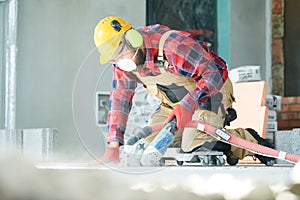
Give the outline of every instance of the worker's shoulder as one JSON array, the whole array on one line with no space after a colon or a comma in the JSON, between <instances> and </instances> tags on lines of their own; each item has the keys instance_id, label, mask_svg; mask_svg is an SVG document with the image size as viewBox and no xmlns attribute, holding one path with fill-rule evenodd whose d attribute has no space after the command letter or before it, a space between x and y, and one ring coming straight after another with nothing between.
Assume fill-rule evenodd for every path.
<instances>
[{"instance_id":1,"label":"worker's shoulder","mask_svg":"<svg viewBox=\"0 0 300 200\"><path fill-rule=\"evenodd\" d=\"M150 24L152 25L145 26L141 28L139 28L136 30L143 32L160 32L162 33L170 30L172 29L167 26L160 24Z\"/></svg>"},{"instance_id":2,"label":"worker's shoulder","mask_svg":"<svg viewBox=\"0 0 300 200\"><path fill-rule=\"evenodd\" d=\"M190 33L186 31L182 30L172 29L168 26L160 24L151 24L153 25L149 25L142 28L138 29L139 32L146 34L154 35L157 34L161 35L169 31L175 31L171 34L174 34L182 37L186 37L193 38L193 35ZM176 37L175 35L174 37Z\"/></svg>"}]
</instances>

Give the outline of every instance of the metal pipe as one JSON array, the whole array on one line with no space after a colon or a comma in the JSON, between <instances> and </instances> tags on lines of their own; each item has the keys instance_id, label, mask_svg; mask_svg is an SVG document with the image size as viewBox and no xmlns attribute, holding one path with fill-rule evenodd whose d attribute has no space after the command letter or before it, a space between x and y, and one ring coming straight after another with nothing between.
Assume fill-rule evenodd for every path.
<instances>
[{"instance_id":1,"label":"metal pipe","mask_svg":"<svg viewBox=\"0 0 300 200\"><path fill-rule=\"evenodd\" d=\"M16 80L17 76L16 67L17 45L17 23L18 1L16 0L8 0L6 7L5 32L5 53L4 57L5 63L5 97L4 101L5 106L4 127L6 129L15 129L16 121Z\"/></svg>"}]
</instances>

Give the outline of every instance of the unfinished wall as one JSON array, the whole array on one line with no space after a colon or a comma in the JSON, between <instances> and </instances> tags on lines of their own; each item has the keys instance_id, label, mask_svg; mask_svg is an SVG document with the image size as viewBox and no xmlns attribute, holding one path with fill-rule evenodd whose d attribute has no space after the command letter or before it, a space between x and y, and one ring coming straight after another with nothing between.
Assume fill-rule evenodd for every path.
<instances>
[{"instance_id":1,"label":"unfinished wall","mask_svg":"<svg viewBox=\"0 0 300 200\"><path fill-rule=\"evenodd\" d=\"M72 108L72 93L74 80L77 72L81 64L94 47L93 40L93 30L97 22L102 18L109 15L117 15L126 19L136 26L143 26L145 22L145 1L135 0L127 1L123 3L103 0L91 0L87 1L75 0L55 0L51 1L29 0L19 2L18 33L18 37L17 82L17 129L30 128L53 127L58 129L58 143L56 148L60 153L64 154L63 159L79 159L78 153L85 153L78 138L73 121ZM103 141L94 141L98 146L100 155L103 148ZM88 133L97 129L86 130ZM88 119L82 119L89 123ZM86 80L87 84L91 80ZM111 83L107 83L107 88ZM96 68L100 66L92 66Z\"/></svg>"}]
</instances>

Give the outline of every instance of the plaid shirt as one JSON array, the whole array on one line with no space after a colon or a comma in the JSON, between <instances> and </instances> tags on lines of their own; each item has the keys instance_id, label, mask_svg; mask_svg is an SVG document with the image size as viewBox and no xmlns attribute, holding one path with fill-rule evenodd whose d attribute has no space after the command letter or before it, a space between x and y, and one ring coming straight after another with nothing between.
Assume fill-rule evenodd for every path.
<instances>
[{"instance_id":1,"label":"plaid shirt","mask_svg":"<svg viewBox=\"0 0 300 200\"><path fill-rule=\"evenodd\" d=\"M227 78L228 74L226 63L214 52L207 48L206 43L199 42L189 33L181 31L177 31L171 34L167 39L164 46L164 54L170 65L167 71L177 75L191 78L195 80L197 84L194 90L190 92L179 103L192 112L193 112L200 106L204 105L208 98L218 92ZM113 90L110 96L110 111L108 115L108 123L109 133L107 139L108 142L115 141L119 142L123 144L127 120L132 104L132 99L134 95L134 91L139 81L132 73L123 71L114 64L113 73ZM145 63L138 72L140 76L153 76L153 81L155 81L155 76L160 75L159 64L157 60L159 42L161 37L166 31L170 30L168 27L157 24L155 25L150 25L138 30L143 36L146 53Z\"/></svg>"}]
</instances>

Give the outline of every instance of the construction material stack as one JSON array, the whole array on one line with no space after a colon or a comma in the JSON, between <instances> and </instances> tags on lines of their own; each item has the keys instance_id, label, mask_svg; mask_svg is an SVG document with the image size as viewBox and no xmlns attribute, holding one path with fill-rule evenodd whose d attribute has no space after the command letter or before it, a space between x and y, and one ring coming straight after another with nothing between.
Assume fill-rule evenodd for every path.
<instances>
[{"instance_id":1,"label":"construction material stack","mask_svg":"<svg viewBox=\"0 0 300 200\"><path fill-rule=\"evenodd\" d=\"M278 131L277 112L281 110L281 101L282 97L281 96L273 95L267 95L266 100L266 105L268 108L268 118L266 130L266 138L270 140L274 143L274 135L276 131Z\"/></svg>"}]
</instances>

